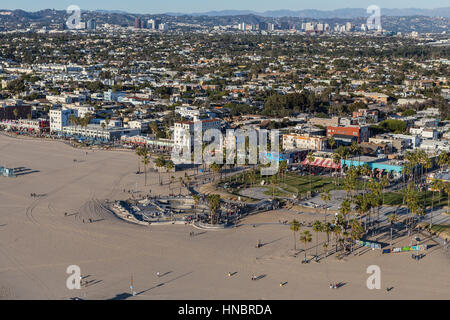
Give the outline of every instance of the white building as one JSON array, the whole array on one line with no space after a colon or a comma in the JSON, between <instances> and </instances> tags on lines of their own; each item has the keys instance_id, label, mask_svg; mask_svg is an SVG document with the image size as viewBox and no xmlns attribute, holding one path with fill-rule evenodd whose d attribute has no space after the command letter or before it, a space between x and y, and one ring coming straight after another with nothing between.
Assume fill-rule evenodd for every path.
<instances>
[{"instance_id":1,"label":"white building","mask_svg":"<svg viewBox=\"0 0 450 320\"><path fill-rule=\"evenodd\" d=\"M77 110L69 109L64 109L58 108L60 109L51 109L49 113L50 119L50 131L54 133L57 132L62 132L64 127L68 125L69 125L69 118L71 115L78 116L78 112Z\"/></svg>"},{"instance_id":2,"label":"white building","mask_svg":"<svg viewBox=\"0 0 450 320\"><path fill-rule=\"evenodd\" d=\"M174 147L182 149L188 147L194 147L194 121L185 121L183 122L176 122L174 126ZM201 127L203 133L209 129L221 129L221 123L219 119L209 119L207 120L202 120L197 122Z\"/></svg>"},{"instance_id":3,"label":"white building","mask_svg":"<svg viewBox=\"0 0 450 320\"><path fill-rule=\"evenodd\" d=\"M103 128L101 125L91 124L86 127L76 126L69 126L63 127L63 134L71 136L79 136L87 138L107 140L120 140L124 136L134 136L140 134L139 130L127 128L119 127L113 127Z\"/></svg>"},{"instance_id":4,"label":"white building","mask_svg":"<svg viewBox=\"0 0 450 320\"><path fill-rule=\"evenodd\" d=\"M321 151L326 150L327 146L327 138L323 137L318 137L306 135L296 134L284 134L283 137L283 150L309 149L312 150Z\"/></svg>"},{"instance_id":5,"label":"white building","mask_svg":"<svg viewBox=\"0 0 450 320\"><path fill-rule=\"evenodd\" d=\"M200 111L197 109L193 109L192 107L188 106L178 106L180 107L176 107L175 112L176 113L181 115L182 117L192 119L196 117L200 117Z\"/></svg>"}]
</instances>

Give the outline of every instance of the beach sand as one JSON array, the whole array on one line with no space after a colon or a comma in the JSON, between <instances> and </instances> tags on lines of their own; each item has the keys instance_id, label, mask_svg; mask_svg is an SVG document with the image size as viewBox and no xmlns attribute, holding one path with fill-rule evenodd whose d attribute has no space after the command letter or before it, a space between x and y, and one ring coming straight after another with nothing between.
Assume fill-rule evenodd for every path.
<instances>
[{"instance_id":1,"label":"beach sand","mask_svg":"<svg viewBox=\"0 0 450 320\"><path fill-rule=\"evenodd\" d=\"M149 186L144 188L144 175L137 175L137 157L133 152L89 151L75 149L58 142L20 139L0 136L0 165L11 168L24 167L26 173L15 178L0 178L0 299L68 299L74 297L89 299L348 299L450 299L449 253L436 245L427 252L424 259L415 262L408 253L383 255L378 251L369 250L360 256L350 256L340 261L332 256L318 263L302 264L304 245L297 241L298 257L292 256L293 234L288 225L278 224L280 220L312 221L323 216L311 216L283 210L259 214L245 219L242 226L231 229L205 232L189 226L137 226L117 219L103 207L105 199L116 200L130 197L122 191L138 189L144 193L151 189L153 195L170 193L168 185L159 186L157 173L148 173ZM66 288L67 268L71 265L79 265L88 285L80 290L70 290ZM381 269L382 290L368 290L366 268L371 265L378 265ZM315 253L316 235L313 231L313 241L307 245L309 258ZM328 285L333 282L344 284L339 290L331 290ZM131 277L137 296L129 297ZM257 281L251 281L251 275L265 276ZM260 249L255 247L259 239L264 245ZM405 239L396 245L407 245L409 240ZM198 234L194 237L188 236L193 230ZM324 235L320 235L319 242L325 241ZM42 197L30 197L33 192ZM185 176L183 171L174 176ZM228 272L237 273L229 278ZM91 218L94 223L85 223ZM387 287L394 289L387 293Z\"/></svg>"}]
</instances>

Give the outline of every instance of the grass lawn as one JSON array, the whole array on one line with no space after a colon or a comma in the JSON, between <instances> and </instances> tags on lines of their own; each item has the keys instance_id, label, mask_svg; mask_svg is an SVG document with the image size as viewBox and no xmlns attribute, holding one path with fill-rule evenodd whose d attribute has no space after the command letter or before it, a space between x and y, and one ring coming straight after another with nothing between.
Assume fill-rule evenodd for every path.
<instances>
[{"instance_id":1,"label":"grass lawn","mask_svg":"<svg viewBox=\"0 0 450 320\"><path fill-rule=\"evenodd\" d=\"M335 178L324 176L301 176L294 173L288 173L285 177L281 177L278 182L275 189L275 196L282 197L289 197L293 194L300 194L298 195L307 194L311 189L312 185L312 192L322 192L326 190L344 190L343 179L339 179L339 185L335 185ZM251 187L252 183L247 176L241 174L232 178L234 189L228 189L229 192L236 194L239 188L247 187ZM272 186L266 184L270 183L270 177L257 175L253 185L255 187L261 187L261 181L265 181L268 191L264 193L267 195L272 195ZM364 185L364 181L358 181L357 188L363 189ZM220 185L229 182L229 179L225 179L221 181ZM277 187L281 188L283 191L279 190Z\"/></svg>"},{"instance_id":2,"label":"grass lawn","mask_svg":"<svg viewBox=\"0 0 450 320\"><path fill-rule=\"evenodd\" d=\"M390 192L385 194L385 204L394 206L403 204L403 194L400 192ZM419 202L423 204L425 203L427 207L432 207L432 202L433 192L428 191L426 192L419 192ZM442 193L434 193L434 207L446 206L448 202L448 198L446 194Z\"/></svg>"}]
</instances>

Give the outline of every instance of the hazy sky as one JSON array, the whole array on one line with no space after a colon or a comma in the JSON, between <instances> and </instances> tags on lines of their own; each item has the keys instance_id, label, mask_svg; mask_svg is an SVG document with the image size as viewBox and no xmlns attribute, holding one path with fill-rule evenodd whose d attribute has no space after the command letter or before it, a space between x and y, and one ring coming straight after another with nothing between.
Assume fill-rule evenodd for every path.
<instances>
[{"instance_id":1,"label":"hazy sky","mask_svg":"<svg viewBox=\"0 0 450 320\"><path fill-rule=\"evenodd\" d=\"M315 1L307 0L210 0L120 0L51 0L0 0L0 9L22 9L28 11L35 11L46 8L55 9L65 9L70 5L77 5L83 10L94 10L98 9L107 10L121 10L134 13L153 13L176 12L184 12L188 13L197 12L203 12L215 10L246 10L261 11L283 9L297 10L306 9L310 9L331 10L339 8L365 8L371 5L377 5L383 8L431 8L444 7L449 5L446 0L429 0L425 1L421 0L372 0L368 1L362 0L338 1L334 0L317 0Z\"/></svg>"}]
</instances>

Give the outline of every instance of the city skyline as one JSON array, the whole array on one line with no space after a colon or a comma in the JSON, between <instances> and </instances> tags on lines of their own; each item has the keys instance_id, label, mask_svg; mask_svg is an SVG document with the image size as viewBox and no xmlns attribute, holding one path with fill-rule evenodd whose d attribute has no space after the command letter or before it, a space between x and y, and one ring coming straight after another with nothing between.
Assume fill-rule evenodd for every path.
<instances>
[{"instance_id":1,"label":"city skyline","mask_svg":"<svg viewBox=\"0 0 450 320\"><path fill-rule=\"evenodd\" d=\"M345 1L345 3L326 0L314 4L289 0L278 1L276 5L271 1L266 0L258 1L246 1L245 3L235 0L231 0L226 3L216 1L194 0L189 2L178 0L173 0L164 2L150 3L142 3L141 1L131 0L126 3L115 1L107 1L101 0L94 3L85 0L73 1L63 1L47 0L36 3L32 3L28 0L20 0L13 3L1 5L1 9L10 10L20 9L28 11L38 11L44 9L52 9L63 10L72 5L77 5L84 10L118 10L133 13L153 13L157 14L166 13L199 13L211 11L236 10L246 10L260 12L275 10L304 10L308 9L317 10L333 10L347 8L363 8L373 5L377 5L383 8L394 9L416 8L425 9L432 9L443 7L442 1L428 1L426 4L421 1L406 1L402 0L394 2L382 0L380 1Z\"/></svg>"}]
</instances>

